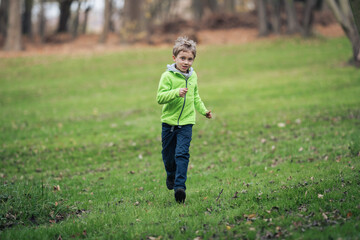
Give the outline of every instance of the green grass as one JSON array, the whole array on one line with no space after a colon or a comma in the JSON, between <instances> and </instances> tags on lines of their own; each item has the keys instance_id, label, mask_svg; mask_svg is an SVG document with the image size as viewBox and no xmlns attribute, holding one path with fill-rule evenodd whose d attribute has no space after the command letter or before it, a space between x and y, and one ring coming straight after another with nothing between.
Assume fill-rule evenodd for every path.
<instances>
[{"instance_id":1,"label":"green grass","mask_svg":"<svg viewBox=\"0 0 360 240\"><path fill-rule=\"evenodd\" d=\"M178 205L174 200L173 192L166 189L164 168L161 158L161 142L160 107L156 102L156 93L160 75L171 60L171 49L135 49L112 54L88 56L48 56L0 59L0 157L1 161L0 212L0 239L64 239L77 238L100 239L146 239L151 237L166 239L209 239L238 238L255 239L279 237L290 239L360 239L360 231L360 165L359 161L360 137L360 75L358 70L345 64L351 54L351 47L346 38L301 40L295 39L264 41L238 46L200 46L194 66L198 74L200 94L207 107L215 114L212 121L198 115L190 150L191 156L188 174L186 203Z\"/></svg>"}]
</instances>

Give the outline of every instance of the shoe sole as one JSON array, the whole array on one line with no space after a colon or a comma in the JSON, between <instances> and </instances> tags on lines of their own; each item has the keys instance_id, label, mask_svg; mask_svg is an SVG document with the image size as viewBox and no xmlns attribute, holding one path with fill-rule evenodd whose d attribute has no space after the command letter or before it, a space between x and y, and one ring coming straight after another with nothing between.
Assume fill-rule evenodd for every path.
<instances>
[{"instance_id":1,"label":"shoe sole","mask_svg":"<svg viewBox=\"0 0 360 240\"><path fill-rule=\"evenodd\" d=\"M175 198L178 203L180 203L184 202L186 198L186 194L185 191L183 191L179 190L181 191L176 191L175 194Z\"/></svg>"}]
</instances>

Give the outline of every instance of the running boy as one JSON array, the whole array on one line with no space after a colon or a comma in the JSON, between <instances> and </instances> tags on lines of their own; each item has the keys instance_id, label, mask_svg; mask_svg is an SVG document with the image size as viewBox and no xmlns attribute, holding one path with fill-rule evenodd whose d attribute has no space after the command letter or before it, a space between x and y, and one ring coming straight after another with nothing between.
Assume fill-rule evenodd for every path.
<instances>
[{"instance_id":1,"label":"running boy","mask_svg":"<svg viewBox=\"0 0 360 240\"><path fill-rule=\"evenodd\" d=\"M161 118L162 124L162 157L167 175L166 182L167 188L170 190L174 189L175 200L180 203L185 201L186 195L185 191L186 189L185 183L187 178L187 172L189 160L189 149L192 136L192 127L195 123L195 109L201 114L210 119L212 118L211 111L207 110L198 93L197 76L196 72L191 67L196 56L196 43L186 37L179 37L175 42L173 49L173 59L175 63L171 65L167 65L167 70L162 75L160 79L157 95L157 102L163 105Z\"/></svg>"}]
</instances>

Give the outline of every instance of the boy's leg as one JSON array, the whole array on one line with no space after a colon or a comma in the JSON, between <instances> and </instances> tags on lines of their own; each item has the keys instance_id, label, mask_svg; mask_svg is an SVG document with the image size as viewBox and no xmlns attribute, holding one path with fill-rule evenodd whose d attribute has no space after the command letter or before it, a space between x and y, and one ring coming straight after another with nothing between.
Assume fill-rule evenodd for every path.
<instances>
[{"instance_id":1,"label":"boy's leg","mask_svg":"<svg viewBox=\"0 0 360 240\"><path fill-rule=\"evenodd\" d=\"M176 168L175 157L176 139L175 135L175 131L172 131L172 126L163 123L162 126L162 156L166 172L167 172L167 176L170 180L171 179L175 178Z\"/></svg>"},{"instance_id":2,"label":"boy's leg","mask_svg":"<svg viewBox=\"0 0 360 240\"><path fill-rule=\"evenodd\" d=\"M192 126L194 125L186 125L179 128L177 130L177 134L176 138L177 138L175 154L176 170L176 172L174 188L175 192L178 188L186 189L185 183L187 178L187 173L190 154L189 155L189 150L190 144L192 137Z\"/></svg>"}]
</instances>

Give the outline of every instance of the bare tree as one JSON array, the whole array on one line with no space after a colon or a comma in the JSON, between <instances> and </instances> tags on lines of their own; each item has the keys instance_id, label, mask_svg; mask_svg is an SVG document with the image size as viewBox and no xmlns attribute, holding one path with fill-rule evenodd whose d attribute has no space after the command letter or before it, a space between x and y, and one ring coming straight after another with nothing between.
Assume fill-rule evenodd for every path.
<instances>
[{"instance_id":1,"label":"bare tree","mask_svg":"<svg viewBox=\"0 0 360 240\"><path fill-rule=\"evenodd\" d=\"M272 8L272 13L271 17L272 29L275 34L280 34L281 21L280 16L281 4L280 0L269 0L271 4L270 4Z\"/></svg>"},{"instance_id":2,"label":"bare tree","mask_svg":"<svg viewBox=\"0 0 360 240\"><path fill-rule=\"evenodd\" d=\"M196 20L200 20L202 18L204 10L203 1L201 0L192 0L192 8L194 12L194 15Z\"/></svg>"},{"instance_id":3,"label":"bare tree","mask_svg":"<svg viewBox=\"0 0 360 240\"><path fill-rule=\"evenodd\" d=\"M40 4L39 19L39 35L41 43L44 43L45 39L45 22L46 24L45 13L44 4L45 0L40 0Z\"/></svg>"},{"instance_id":4,"label":"bare tree","mask_svg":"<svg viewBox=\"0 0 360 240\"><path fill-rule=\"evenodd\" d=\"M192 8L194 12L195 19L199 20L202 19L203 16L205 11L203 10L207 9L210 10L211 13L215 13L218 12L219 8L219 4L218 4L217 0L192 0Z\"/></svg>"},{"instance_id":5,"label":"bare tree","mask_svg":"<svg viewBox=\"0 0 360 240\"><path fill-rule=\"evenodd\" d=\"M79 21L80 10L82 2L81 1L78 1L77 5L78 4L77 8L73 22L72 27L72 37L74 40L77 36L78 35Z\"/></svg>"},{"instance_id":6,"label":"bare tree","mask_svg":"<svg viewBox=\"0 0 360 240\"><path fill-rule=\"evenodd\" d=\"M4 50L7 51L18 51L23 50L22 42L21 27L21 7L20 0L12 0L10 1L9 10L8 21L6 38L5 43Z\"/></svg>"},{"instance_id":7,"label":"bare tree","mask_svg":"<svg viewBox=\"0 0 360 240\"><path fill-rule=\"evenodd\" d=\"M125 0L124 7L123 18L123 22L122 29L120 33L123 42L133 42L137 40L141 34L142 33L144 33L144 39L145 37L146 23L145 21L146 19L144 15L144 0Z\"/></svg>"},{"instance_id":8,"label":"bare tree","mask_svg":"<svg viewBox=\"0 0 360 240\"><path fill-rule=\"evenodd\" d=\"M8 16L9 0L1 0L0 5L0 33L4 36L6 36L7 24Z\"/></svg>"},{"instance_id":9,"label":"bare tree","mask_svg":"<svg viewBox=\"0 0 360 240\"><path fill-rule=\"evenodd\" d=\"M60 33L64 32L68 32L68 22L70 15L70 8L73 1L74 0L57 0L59 1L60 13L60 17L57 32Z\"/></svg>"},{"instance_id":10,"label":"bare tree","mask_svg":"<svg viewBox=\"0 0 360 240\"><path fill-rule=\"evenodd\" d=\"M349 1L347 0L335 1L337 0L327 0L327 1L335 16L337 20L340 24L346 35L349 39L352 45L353 54L352 61L351 61L355 66L360 67L360 39L359 32L357 29L352 12Z\"/></svg>"},{"instance_id":11,"label":"bare tree","mask_svg":"<svg viewBox=\"0 0 360 240\"><path fill-rule=\"evenodd\" d=\"M290 34L301 32L301 28L298 21L295 7L294 0L284 0L285 2L285 7L287 15L287 32Z\"/></svg>"},{"instance_id":12,"label":"bare tree","mask_svg":"<svg viewBox=\"0 0 360 240\"><path fill-rule=\"evenodd\" d=\"M24 3L24 11L22 15L22 33L27 36L32 37L32 14L33 0L25 0Z\"/></svg>"},{"instance_id":13,"label":"bare tree","mask_svg":"<svg viewBox=\"0 0 360 240\"><path fill-rule=\"evenodd\" d=\"M233 0L225 0L224 4L225 8L226 11L231 12L235 12L236 8L235 10L235 2L237 1Z\"/></svg>"},{"instance_id":14,"label":"bare tree","mask_svg":"<svg viewBox=\"0 0 360 240\"><path fill-rule=\"evenodd\" d=\"M90 11L92 8L90 5L87 5L86 9L85 9L83 26L82 31L83 34L87 33L86 32L88 20L88 15Z\"/></svg>"},{"instance_id":15,"label":"bare tree","mask_svg":"<svg viewBox=\"0 0 360 240\"><path fill-rule=\"evenodd\" d=\"M313 23L314 13L317 3L318 5L319 0L306 0L305 4L305 8L303 22L303 29L304 27L303 35L306 37L312 35L312 28L311 30Z\"/></svg>"},{"instance_id":16,"label":"bare tree","mask_svg":"<svg viewBox=\"0 0 360 240\"><path fill-rule=\"evenodd\" d=\"M105 0L104 16L104 20L103 29L99 39L99 43L105 43L106 41L109 30L110 24L110 11L111 13L110 4L111 4L110 1L112 0Z\"/></svg>"},{"instance_id":17,"label":"bare tree","mask_svg":"<svg viewBox=\"0 0 360 240\"><path fill-rule=\"evenodd\" d=\"M360 1L356 0L351 0L349 1L351 6L355 22L357 26L358 31L360 34Z\"/></svg>"},{"instance_id":18,"label":"bare tree","mask_svg":"<svg viewBox=\"0 0 360 240\"><path fill-rule=\"evenodd\" d=\"M266 0L257 0L257 10L259 26L259 36L265 36L269 34L270 33L268 21L267 12L267 7Z\"/></svg>"}]
</instances>

